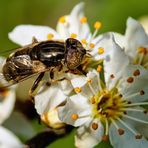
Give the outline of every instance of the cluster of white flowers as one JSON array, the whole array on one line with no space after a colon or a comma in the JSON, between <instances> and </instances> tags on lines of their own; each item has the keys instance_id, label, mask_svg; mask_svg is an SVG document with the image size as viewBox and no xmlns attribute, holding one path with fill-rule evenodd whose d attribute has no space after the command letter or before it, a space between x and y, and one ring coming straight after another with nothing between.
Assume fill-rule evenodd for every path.
<instances>
[{"instance_id":1,"label":"cluster of white flowers","mask_svg":"<svg viewBox=\"0 0 148 148\"><path fill-rule=\"evenodd\" d=\"M76 147L85 148L89 148L93 147L103 140L104 141L110 140L112 146L116 148L124 148L128 147L133 148L148 147L147 134L144 130L148 129L148 117L147 110L143 107L148 104L148 36L141 25L135 20L130 17L127 21L127 28L124 36L117 33L112 32L97 36L98 31L102 25L98 20L94 25L94 34L91 33L87 22L87 19L84 14L84 4L81 3L76 5L70 14L71 15L61 16L58 22L56 31L51 28L46 26L24 25L17 26L9 35L9 38L16 43L22 46L32 43L32 37L35 37L39 41L50 39L55 40L64 40L71 37L79 40L83 45L92 57L89 59L85 59L82 65L84 69L87 69L87 76L83 75L65 74L69 81L65 80L53 84L44 91L35 97L35 106L37 111L40 115L47 114L48 111L57 108L59 118L62 122L78 127L76 136L75 137L75 143ZM46 88L41 87L41 90Z\"/></svg>"}]
</instances>

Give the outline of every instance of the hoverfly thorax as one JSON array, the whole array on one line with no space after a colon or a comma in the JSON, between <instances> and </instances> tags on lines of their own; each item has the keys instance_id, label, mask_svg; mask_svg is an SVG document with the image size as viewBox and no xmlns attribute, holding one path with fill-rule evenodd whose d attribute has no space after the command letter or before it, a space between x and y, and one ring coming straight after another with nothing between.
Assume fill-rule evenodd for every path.
<instances>
[{"instance_id":1,"label":"hoverfly thorax","mask_svg":"<svg viewBox=\"0 0 148 148\"><path fill-rule=\"evenodd\" d=\"M68 38L65 43L66 52L65 56L66 56L65 58L67 66L69 69L76 69L81 63L86 53L86 51L84 47L82 45L78 40L72 38Z\"/></svg>"}]
</instances>

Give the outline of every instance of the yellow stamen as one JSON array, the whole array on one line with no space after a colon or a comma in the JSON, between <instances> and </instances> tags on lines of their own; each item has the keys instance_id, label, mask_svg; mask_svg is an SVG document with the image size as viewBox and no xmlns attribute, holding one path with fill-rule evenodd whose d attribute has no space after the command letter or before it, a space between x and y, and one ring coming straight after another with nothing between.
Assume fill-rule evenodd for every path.
<instances>
[{"instance_id":1,"label":"yellow stamen","mask_svg":"<svg viewBox=\"0 0 148 148\"><path fill-rule=\"evenodd\" d=\"M148 110L145 110L143 111L145 115L146 114L148 113Z\"/></svg>"},{"instance_id":2,"label":"yellow stamen","mask_svg":"<svg viewBox=\"0 0 148 148\"><path fill-rule=\"evenodd\" d=\"M82 44L87 44L87 43L86 39L83 39L81 40Z\"/></svg>"},{"instance_id":3,"label":"yellow stamen","mask_svg":"<svg viewBox=\"0 0 148 148\"><path fill-rule=\"evenodd\" d=\"M48 41L49 40L53 39L54 35L51 33L50 32L47 36Z\"/></svg>"},{"instance_id":4,"label":"yellow stamen","mask_svg":"<svg viewBox=\"0 0 148 148\"><path fill-rule=\"evenodd\" d=\"M63 24L66 22L66 18L67 17L63 16L59 18L59 22Z\"/></svg>"},{"instance_id":5,"label":"yellow stamen","mask_svg":"<svg viewBox=\"0 0 148 148\"><path fill-rule=\"evenodd\" d=\"M75 89L74 87L74 90L76 93L80 93L81 92L81 88L80 87L76 87Z\"/></svg>"},{"instance_id":6,"label":"yellow stamen","mask_svg":"<svg viewBox=\"0 0 148 148\"><path fill-rule=\"evenodd\" d=\"M77 39L77 34L73 33L70 35L70 37L75 39L76 37Z\"/></svg>"},{"instance_id":7,"label":"yellow stamen","mask_svg":"<svg viewBox=\"0 0 148 148\"><path fill-rule=\"evenodd\" d=\"M73 120L77 120L79 116L77 115L79 114L72 114L71 117Z\"/></svg>"},{"instance_id":8,"label":"yellow stamen","mask_svg":"<svg viewBox=\"0 0 148 148\"><path fill-rule=\"evenodd\" d=\"M98 124L96 123L92 123L92 128L95 130L99 129L98 128Z\"/></svg>"},{"instance_id":9,"label":"yellow stamen","mask_svg":"<svg viewBox=\"0 0 148 148\"><path fill-rule=\"evenodd\" d=\"M139 134L134 137L137 139L142 139L142 135Z\"/></svg>"},{"instance_id":10,"label":"yellow stamen","mask_svg":"<svg viewBox=\"0 0 148 148\"><path fill-rule=\"evenodd\" d=\"M96 101L95 97L92 97L90 102L92 103L90 104L95 104L96 102Z\"/></svg>"},{"instance_id":11,"label":"yellow stamen","mask_svg":"<svg viewBox=\"0 0 148 148\"><path fill-rule=\"evenodd\" d=\"M143 53L146 54L147 52L147 48L141 47L139 47L138 50L139 53Z\"/></svg>"},{"instance_id":12,"label":"yellow stamen","mask_svg":"<svg viewBox=\"0 0 148 148\"><path fill-rule=\"evenodd\" d=\"M139 76L140 74L140 70L138 69L134 71L133 74L135 76Z\"/></svg>"},{"instance_id":13,"label":"yellow stamen","mask_svg":"<svg viewBox=\"0 0 148 148\"><path fill-rule=\"evenodd\" d=\"M102 23L98 21L96 23L95 21L94 28L98 30L99 29L102 27Z\"/></svg>"},{"instance_id":14,"label":"yellow stamen","mask_svg":"<svg viewBox=\"0 0 148 148\"><path fill-rule=\"evenodd\" d=\"M112 73L110 76L111 79L115 78L115 77Z\"/></svg>"},{"instance_id":15,"label":"yellow stamen","mask_svg":"<svg viewBox=\"0 0 148 148\"><path fill-rule=\"evenodd\" d=\"M87 21L87 16L86 18L85 16L81 18L80 21L82 24L86 23Z\"/></svg>"},{"instance_id":16,"label":"yellow stamen","mask_svg":"<svg viewBox=\"0 0 148 148\"><path fill-rule=\"evenodd\" d=\"M144 95L145 93L142 89L140 92L140 95Z\"/></svg>"},{"instance_id":17,"label":"yellow stamen","mask_svg":"<svg viewBox=\"0 0 148 148\"><path fill-rule=\"evenodd\" d=\"M106 141L105 142L109 140L109 136L108 135L104 135L102 138L102 141Z\"/></svg>"},{"instance_id":18,"label":"yellow stamen","mask_svg":"<svg viewBox=\"0 0 148 148\"><path fill-rule=\"evenodd\" d=\"M134 78L133 77L129 77L127 80L128 83L132 83L134 80Z\"/></svg>"},{"instance_id":19,"label":"yellow stamen","mask_svg":"<svg viewBox=\"0 0 148 148\"><path fill-rule=\"evenodd\" d=\"M97 72L101 72L102 70L102 66L100 65L98 65L97 70Z\"/></svg>"},{"instance_id":20,"label":"yellow stamen","mask_svg":"<svg viewBox=\"0 0 148 148\"><path fill-rule=\"evenodd\" d=\"M124 134L124 130L120 128L118 130L119 135L123 135Z\"/></svg>"},{"instance_id":21,"label":"yellow stamen","mask_svg":"<svg viewBox=\"0 0 148 148\"><path fill-rule=\"evenodd\" d=\"M98 54L103 54L104 52L104 48L100 47L98 49Z\"/></svg>"},{"instance_id":22,"label":"yellow stamen","mask_svg":"<svg viewBox=\"0 0 148 148\"><path fill-rule=\"evenodd\" d=\"M92 79L88 79L87 81L88 83L92 83Z\"/></svg>"},{"instance_id":23,"label":"yellow stamen","mask_svg":"<svg viewBox=\"0 0 148 148\"><path fill-rule=\"evenodd\" d=\"M90 48L94 48L95 45L92 43L89 44Z\"/></svg>"},{"instance_id":24,"label":"yellow stamen","mask_svg":"<svg viewBox=\"0 0 148 148\"><path fill-rule=\"evenodd\" d=\"M49 112L45 113L41 116L42 121L48 124L49 123L48 118L48 113Z\"/></svg>"},{"instance_id":25,"label":"yellow stamen","mask_svg":"<svg viewBox=\"0 0 148 148\"><path fill-rule=\"evenodd\" d=\"M4 97L8 96L8 89L4 88L0 88L0 96Z\"/></svg>"}]
</instances>

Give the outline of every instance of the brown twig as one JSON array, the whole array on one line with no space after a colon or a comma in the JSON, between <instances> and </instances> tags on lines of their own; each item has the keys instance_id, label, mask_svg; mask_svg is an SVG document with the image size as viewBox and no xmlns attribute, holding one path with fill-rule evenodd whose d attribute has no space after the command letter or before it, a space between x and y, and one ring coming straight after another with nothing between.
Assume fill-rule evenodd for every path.
<instances>
[{"instance_id":1,"label":"brown twig","mask_svg":"<svg viewBox=\"0 0 148 148\"><path fill-rule=\"evenodd\" d=\"M64 137L70 133L73 129L73 127L69 125L65 126L64 128L58 129L52 129L50 128L45 131L42 132L38 134L37 135L26 142L26 147L31 148L44 148L49 145L53 142L63 137Z\"/></svg>"}]
</instances>

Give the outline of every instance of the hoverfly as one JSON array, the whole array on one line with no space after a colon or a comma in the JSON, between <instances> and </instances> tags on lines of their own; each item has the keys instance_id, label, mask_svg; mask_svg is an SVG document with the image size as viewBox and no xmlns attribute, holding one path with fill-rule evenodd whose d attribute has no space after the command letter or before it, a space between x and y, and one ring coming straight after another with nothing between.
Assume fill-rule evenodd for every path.
<instances>
[{"instance_id":1,"label":"hoverfly","mask_svg":"<svg viewBox=\"0 0 148 148\"><path fill-rule=\"evenodd\" d=\"M6 84L4 84L4 87L7 87L25 80L33 76L38 74L38 76L32 86L29 92L29 96L33 99L33 93L37 88L39 83L42 79L47 71L50 73L50 78L54 80L54 70L62 71L63 67L66 67L69 72L81 71L83 73L81 70L80 65L83 59L86 54L86 50L78 40L72 38L68 38L65 42L60 41L56 41L50 40L38 42L36 38L33 38L33 40L32 44L16 49L16 51L11 54L10 54L2 68L2 74L5 80L6 80Z\"/></svg>"}]
</instances>

